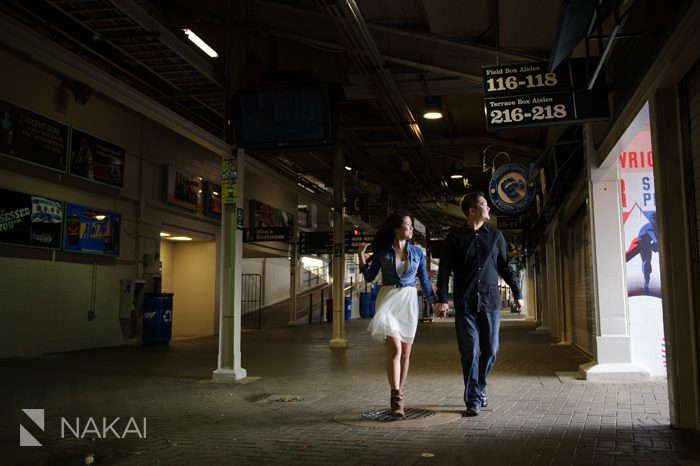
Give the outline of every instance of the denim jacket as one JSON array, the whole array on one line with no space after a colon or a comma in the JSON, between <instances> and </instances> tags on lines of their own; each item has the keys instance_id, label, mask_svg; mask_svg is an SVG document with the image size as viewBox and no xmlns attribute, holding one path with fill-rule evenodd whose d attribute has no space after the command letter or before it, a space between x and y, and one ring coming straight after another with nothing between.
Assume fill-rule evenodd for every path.
<instances>
[{"instance_id":1,"label":"denim jacket","mask_svg":"<svg viewBox=\"0 0 700 466\"><path fill-rule=\"evenodd\" d=\"M428 303L434 302L434 293L428 277L425 258L423 251L418 247L408 243L406 244L408 265L406 271L399 277L396 269L395 254L393 248L379 254L375 254L372 261L364 265L361 269L362 274L367 282L373 281L381 267L382 275L382 284L386 286L407 287L405 286L415 287L417 276L420 281L425 301Z\"/></svg>"}]
</instances>

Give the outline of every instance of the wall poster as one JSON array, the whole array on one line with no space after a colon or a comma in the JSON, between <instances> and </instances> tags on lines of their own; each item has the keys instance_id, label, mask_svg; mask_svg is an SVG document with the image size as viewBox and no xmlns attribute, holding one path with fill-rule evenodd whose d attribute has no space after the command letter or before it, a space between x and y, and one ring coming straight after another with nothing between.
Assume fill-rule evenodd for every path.
<instances>
[{"instance_id":1,"label":"wall poster","mask_svg":"<svg viewBox=\"0 0 700 466\"><path fill-rule=\"evenodd\" d=\"M59 201L39 196L4 189L0 189L0 243L57 249L61 248L61 235L63 228L63 217L64 203Z\"/></svg>"},{"instance_id":2,"label":"wall poster","mask_svg":"<svg viewBox=\"0 0 700 466\"><path fill-rule=\"evenodd\" d=\"M200 210L201 197L202 191L202 181L201 177L195 176L167 165L165 167L165 190L164 201L170 204L196 211Z\"/></svg>"},{"instance_id":3,"label":"wall poster","mask_svg":"<svg viewBox=\"0 0 700 466\"><path fill-rule=\"evenodd\" d=\"M63 250L68 251L115 256L117 257L120 253L121 214L87 207L66 202L65 209L65 229L63 245Z\"/></svg>"},{"instance_id":4,"label":"wall poster","mask_svg":"<svg viewBox=\"0 0 700 466\"><path fill-rule=\"evenodd\" d=\"M124 176L124 166L126 154L125 149L109 142L95 137L76 129L71 129L71 144L69 173L115 187L123 188Z\"/></svg>"},{"instance_id":5,"label":"wall poster","mask_svg":"<svg viewBox=\"0 0 700 466\"><path fill-rule=\"evenodd\" d=\"M68 126L49 118L2 100L0 100L0 153L28 162L65 172L67 168Z\"/></svg>"}]
</instances>

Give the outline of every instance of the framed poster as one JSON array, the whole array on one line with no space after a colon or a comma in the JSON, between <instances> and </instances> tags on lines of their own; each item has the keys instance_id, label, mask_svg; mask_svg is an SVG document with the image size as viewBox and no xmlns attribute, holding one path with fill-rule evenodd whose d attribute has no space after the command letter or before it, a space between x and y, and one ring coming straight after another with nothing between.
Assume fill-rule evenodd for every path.
<instances>
[{"instance_id":1,"label":"framed poster","mask_svg":"<svg viewBox=\"0 0 700 466\"><path fill-rule=\"evenodd\" d=\"M209 216L220 218L222 213L222 190L221 185L216 184L209 181L204 181L204 213Z\"/></svg>"},{"instance_id":2,"label":"framed poster","mask_svg":"<svg viewBox=\"0 0 700 466\"><path fill-rule=\"evenodd\" d=\"M14 158L60 171L65 172L67 168L68 126L49 118L2 100L0 100L0 153Z\"/></svg>"},{"instance_id":3,"label":"framed poster","mask_svg":"<svg viewBox=\"0 0 700 466\"><path fill-rule=\"evenodd\" d=\"M168 165L164 168L165 174L165 190L164 201L170 204L180 207L196 211L200 210L201 197L202 191L202 179Z\"/></svg>"},{"instance_id":4,"label":"framed poster","mask_svg":"<svg viewBox=\"0 0 700 466\"><path fill-rule=\"evenodd\" d=\"M71 174L112 186L122 188L124 180L124 166L126 153L125 149L109 142L95 137L73 128L71 131L70 158L69 170Z\"/></svg>"},{"instance_id":5,"label":"framed poster","mask_svg":"<svg viewBox=\"0 0 700 466\"><path fill-rule=\"evenodd\" d=\"M59 249L61 245L61 236L63 229L63 214L64 206L63 202L47 198L0 188L0 243L5 243L17 245Z\"/></svg>"},{"instance_id":6,"label":"framed poster","mask_svg":"<svg viewBox=\"0 0 700 466\"><path fill-rule=\"evenodd\" d=\"M65 231L63 241L63 250L68 251L115 256L119 256L120 250L121 215L116 213L70 203L65 204Z\"/></svg>"},{"instance_id":7,"label":"framed poster","mask_svg":"<svg viewBox=\"0 0 700 466\"><path fill-rule=\"evenodd\" d=\"M251 199L249 203L250 207L249 220L250 228L281 227L283 226L292 228L294 225L294 216L277 208L276 208L253 199Z\"/></svg>"}]
</instances>

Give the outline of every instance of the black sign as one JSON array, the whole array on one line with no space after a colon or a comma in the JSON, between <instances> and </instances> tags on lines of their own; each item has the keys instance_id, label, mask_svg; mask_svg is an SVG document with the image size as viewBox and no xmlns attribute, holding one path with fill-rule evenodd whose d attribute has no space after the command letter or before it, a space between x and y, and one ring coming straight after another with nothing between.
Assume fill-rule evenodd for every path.
<instances>
[{"instance_id":1,"label":"black sign","mask_svg":"<svg viewBox=\"0 0 700 466\"><path fill-rule=\"evenodd\" d=\"M71 146L70 173L115 187L123 187L124 175L124 165L126 153L125 149L109 142L95 137L73 128L71 134Z\"/></svg>"},{"instance_id":2,"label":"black sign","mask_svg":"<svg viewBox=\"0 0 700 466\"><path fill-rule=\"evenodd\" d=\"M497 219L497 225L498 229L503 230L517 230L522 229L519 217L515 216L514 217L510 217L499 216Z\"/></svg>"},{"instance_id":3,"label":"black sign","mask_svg":"<svg viewBox=\"0 0 700 466\"><path fill-rule=\"evenodd\" d=\"M484 99L487 128L488 131L497 131L507 129L598 121L609 119L609 108L606 90L592 90L554 93L541 95L529 95Z\"/></svg>"},{"instance_id":4,"label":"black sign","mask_svg":"<svg viewBox=\"0 0 700 466\"><path fill-rule=\"evenodd\" d=\"M63 218L64 202L4 189L0 189L0 242L18 245L33 246L57 249L61 247L61 235L63 228Z\"/></svg>"},{"instance_id":5,"label":"black sign","mask_svg":"<svg viewBox=\"0 0 700 466\"><path fill-rule=\"evenodd\" d=\"M46 117L4 101L0 100L0 153L29 162L65 172L67 167L68 126Z\"/></svg>"},{"instance_id":6,"label":"black sign","mask_svg":"<svg viewBox=\"0 0 700 466\"><path fill-rule=\"evenodd\" d=\"M348 215L364 216L367 212L368 197L365 193L365 195L347 195L347 206L346 210Z\"/></svg>"},{"instance_id":7,"label":"black sign","mask_svg":"<svg viewBox=\"0 0 700 466\"><path fill-rule=\"evenodd\" d=\"M334 254L333 241L333 232L300 232L299 237L299 254L303 255L312 254ZM345 253L356 253L360 243L371 243L374 238L374 234L362 232L355 236L352 231L344 232L344 243Z\"/></svg>"},{"instance_id":8,"label":"black sign","mask_svg":"<svg viewBox=\"0 0 700 466\"><path fill-rule=\"evenodd\" d=\"M318 254L332 254L333 252L332 232L300 232L299 237L299 255Z\"/></svg>"},{"instance_id":9,"label":"black sign","mask_svg":"<svg viewBox=\"0 0 700 466\"><path fill-rule=\"evenodd\" d=\"M287 227L265 227L261 228L247 228L243 230L243 242L259 242L280 241L284 242L289 241L291 234L291 230Z\"/></svg>"},{"instance_id":10,"label":"black sign","mask_svg":"<svg viewBox=\"0 0 700 466\"><path fill-rule=\"evenodd\" d=\"M482 74L485 98L532 94L542 94L574 89L583 89L587 87L589 72L593 67L589 62L587 70L586 58L568 60L551 72L547 70L548 62L538 62L482 67ZM597 80L598 88L604 87L604 80Z\"/></svg>"}]
</instances>

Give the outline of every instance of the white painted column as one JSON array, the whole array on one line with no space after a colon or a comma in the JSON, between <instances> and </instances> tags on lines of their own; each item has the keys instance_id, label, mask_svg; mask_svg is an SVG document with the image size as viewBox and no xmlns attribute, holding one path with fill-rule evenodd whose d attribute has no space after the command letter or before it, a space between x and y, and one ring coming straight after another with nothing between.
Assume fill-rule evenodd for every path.
<instances>
[{"instance_id":1,"label":"white painted column","mask_svg":"<svg viewBox=\"0 0 700 466\"><path fill-rule=\"evenodd\" d=\"M617 156L610 156L600 167L596 167L593 156L589 153L588 162L589 188L589 209L592 231L594 290L594 304L597 317L596 361L579 366L579 372L587 379L612 379L649 378L649 373L645 369L632 363L631 339L629 329L629 322L625 268L625 253ZM586 147L589 152L592 145L590 132L586 131L587 138Z\"/></svg>"},{"instance_id":2,"label":"white painted column","mask_svg":"<svg viewBox=\"0 0 700 466\"><path fill-rule=\"evenodd\" d=\"M221 300L218 367L213 373L212 380L218 382L233 382L247 377L247 371L241 367L241 353L240 349L241 335L241 292L242 248L242 235L238 228L238 208L243 206L244 197L244 179L245 155L242 150L238 150L236 163L237 167L237 177L235 187L237 194L235 203L225 203L226 195L222 193L224 200L222 207L222 240L220 276L222 280L221 291ZM225 180L222 186L222 191L227 189Z\"/></svg>"}]
</instances>

